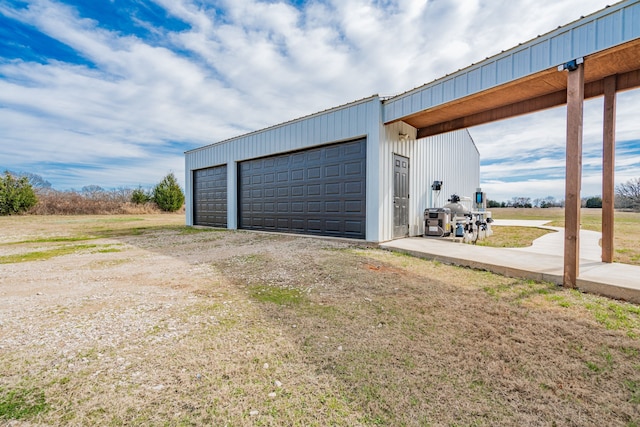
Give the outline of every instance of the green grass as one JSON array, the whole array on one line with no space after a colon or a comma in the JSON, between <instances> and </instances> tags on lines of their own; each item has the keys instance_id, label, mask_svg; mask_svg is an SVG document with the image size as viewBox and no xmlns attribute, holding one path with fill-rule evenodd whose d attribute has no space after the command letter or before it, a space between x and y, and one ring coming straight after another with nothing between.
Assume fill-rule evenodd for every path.
<instances>
[{"instance_id":1,"label":"green grass","mask_svg":"<svg viewBox=\"0 0 640 427\"><path fill-rule=\"evenodd\" d=\"M555 284L548 282L537 282L532 280L516 279L514 282L505 284L483 286L483 289L487 294L493 297L497 300L508 300L516 303L520 303L536 295L547 295L558 291L559 289Z\"/></svg>"},{"instance_id":2,"label":"green grass","mask_svg":"<svg viewBox=\"0 0 640 427\"><path fill-rule=\"evenodd\" d=\"M175 230L189 235L189 227L183 226L145 226L137 227L115 228L99 226L89 230L85 227L81 234L66 236L53 236L2 243L0 245L40 244L53 243L63 243L88 241L100 239L133 236L139 236L148 231L152 232L154 231ZM107 220L99 223L111 222ZM121 222L123 219L119 219Z\"/></svg>"},{"instance_id":3,"label":"green grass","mask_svg":"<svg viewBox=\"0 0 640 427\"><path fill-rule=\"evenodd\" d=\"M626 380L624 383L629 392L630 392L631 396L629 400L632 403L640 404L640 381Z\"/></svg>"},{"instance_id":4,"label":"green grass","mask_svg":"<svg viewBox=\"0 0 640 427\"><path fill-rule=\"evenodd\" d=\"M18 420L31 418L41 413L46 412L49 408L45 398L44 392L33 388L20 388L7 390L0 387L0 420Z\"/></svg>"},{"instance_id":5,"label":"green grass","mask_svg":"<svg viewBox=\"0 0 640 427\"><path fill-rule=\"evenodd\" d=\"M83 250L96 248L99 245L92 245L87 244L83 245L76 245L64 246L49 250L43 251L37 251L10 255L0 256L0 264L6 264L47 260L54 257L66 255L78 252Z\"/></svg>"},{"instance_id":6,"label":"green grass","mask_svg":"<svg viewBox=\"0 0 640 427\"><path fill-rule=\"evenodd\" d=\"M263 285L252 285L249 289L250 296L257 301L271 303L283 306L299 305L305 300L304 296L300 290L293 288L286 288Z\"/></svg>"},{"instance_id":7,"label":"green grass","mask_svg":"<svg viewBox=\"0 0 640 427\"><path fill-rule=\"evenodd\" d=\"M95 236L81 235L76 236L62 237L53 237L34 239L27 240L14 242L5 243L5 245L30 244L33 243L57 243L74 242L91 240L99 238Z\"/></svg>"},{"instance_id":8,"label":"green grass","mask_svg":"<svg viewBox=\"0 0 640 427\"><path fill-rule=\"evenodd\" d=\"M603 325L608 329L613 330L626 330L629 336L635 337L637 331L640 327L640 307L635 305L620 302L604 300L593 300L584 305L594 316L597 322Z\"/></svg>"},{"instance_id":9,"label":"green grass","mask_svg":"<svg viewBox=\"0 0 640 427\"><path fill-rule=\"evenodd\" d=\"M130 222L141 221L145 221L145 218L125 216L115 216L111 217L99 216L89 216L88 218L84 217L79 219L67 220L62 220L57 223L103 223L108 222L115 223Z\"/></svg>"},{"instance_id":10,"label":"green grass","mask_svg":"<svg viewBox=\"0 0 640 427\"><path fill-rule=\"evenodd\" d=\"M114 253L121 252L122 250L118 248L110 247L106 247L108 248L96 250L99 253Z\"/></svg>"},{"instance_id":11,"label":"green grass","mask_svg":"<svg viewBox=\"0 0 640 427\"><path fill-rule=\"evenodd\" d=\"M545 298L549 301L551 301L555 302L561 307L567 308L571 306L571 302L569 302L565 296L561 295L549 295Z\"/></svg>"}]
</instances>

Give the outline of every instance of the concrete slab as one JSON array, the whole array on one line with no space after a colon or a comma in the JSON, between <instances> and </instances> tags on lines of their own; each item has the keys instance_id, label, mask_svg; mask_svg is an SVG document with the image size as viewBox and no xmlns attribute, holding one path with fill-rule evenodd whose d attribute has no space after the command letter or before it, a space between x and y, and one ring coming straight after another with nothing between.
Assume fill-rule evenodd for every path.
<instances>
[{"instance_id":1,"label":"concrete slab","mask_svg":"<svg viewBox=\"0 0 640 427\"><path fill-rule=\"evenodd\" d=\"M564 228L560 227L547 226L548 221L528 220L495 220L493 226L509 226L532 227L547 229L553 231L533 241L532 246L523 248L513 248L520 251L563 256L564 250ZM588 230L580 230L580 258L595 261L601 261L602 254L600 245L601 233Z\"/></svg>"},{"instance_id":2,"label":"concrete slab","mask_svg":"<svg viewBox=\"0 0 640 427\"><path fill-rule=\"evenodd\" d=\"M564 248L564 234L562 228L552 227L555 231L537 239L531 248L497 248L476 246L443 239L419 237L400 239L380 244L381 248L410 254L422 258L435 260L445 263L490 271L507 276L551 282L562 286L564 264L563 260ZM616 263L602 263L599 244L600 233L583 230L580 234L581 243L580 272L576 285L583 291L640 304L640 267ZM535 226L549 228L543 224L520 224L520 226ZM502 220L495 225L506 225Z\"/></svg>"}]
</instances>

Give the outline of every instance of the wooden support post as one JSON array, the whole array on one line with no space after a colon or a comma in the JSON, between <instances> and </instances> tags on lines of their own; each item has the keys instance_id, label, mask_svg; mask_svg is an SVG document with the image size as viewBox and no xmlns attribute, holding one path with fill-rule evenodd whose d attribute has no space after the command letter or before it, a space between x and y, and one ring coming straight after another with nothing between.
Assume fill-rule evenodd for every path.
<instances>
[{"instance_id":1,"label":"wooden support post","mask_svg":"<svg viewBox=\"0 0 640 427\"><path fill-rule=\"evenodd\" d=\"M615 137L617 76L613 75L604 78L604 104L603 147L602 212L602 262L609 263L613 263L613 256L614 248L613 244L614 234L614 208L615 190L614 186L615 166Z\"/></svg>"},{"instance_id":2,"label":"wooden support post","mask_svg":"<svg viewBox=\"0 0 640 427\"><path fill-rule=\"evenodd\" d=\"M567 125L565 203L565 231L564 254L564 267L563 286L572 288L576 287L579 270L579 242L581 198L580 198L582 166L583 111L584 91L584 65L580 64L573 70L568 72L567 91Z\"/></svg>"}]
</instances>

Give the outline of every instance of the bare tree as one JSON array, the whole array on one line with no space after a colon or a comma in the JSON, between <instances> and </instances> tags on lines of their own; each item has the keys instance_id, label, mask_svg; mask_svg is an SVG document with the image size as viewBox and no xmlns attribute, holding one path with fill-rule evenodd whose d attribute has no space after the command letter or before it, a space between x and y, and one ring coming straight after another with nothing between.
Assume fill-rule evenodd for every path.
<instances>
[{"instance_id":1,"label":"bare tree","mask_svg":"<svg viewBox=\"0 0 640 427\"><path fill-rule=\"evenodd\" d=\"M513 197L511 206L518 208L530 208L532 207L531 198L527 197Z\"/></svg>"},{"instance_id":2,"label":"bare tree","mask_svg":"<svg viewBox=\"0 0 640 427\"><path fill-rule=\"evenodd\" d=\"M88 198L93 199L103 198L105 194L105 190L101 187L97 185L88 185L83 187L82 186L81 193L83 196Z\"/></svg>"},{"instance_id":3,"label":"bare tree","mask_svg":"<svg viewBox=\"0 0 640 427\"><path fill-rule=\"evenodd\" d=\"M634 210L640 210L640 178L636 178L630 180L625 183L620 184L616 186L616 194L623 208L630 208Z\"/></svg>"}]
</instances>

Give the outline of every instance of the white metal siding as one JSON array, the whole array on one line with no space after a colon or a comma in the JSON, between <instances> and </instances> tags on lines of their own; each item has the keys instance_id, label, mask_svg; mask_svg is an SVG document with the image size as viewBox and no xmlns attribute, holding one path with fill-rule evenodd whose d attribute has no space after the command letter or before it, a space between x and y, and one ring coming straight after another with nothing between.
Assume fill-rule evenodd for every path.
<instances>
[{"instance_id":1,"label":"white metal siding","mask_svg":"<svg viewBox=\"0 0 640 427\"><path fill-rule=\"evenodd\" d=\"M410 198L409 231L411 236L422 235L424 231L423 214L426 208L443 206L452 194L471 197L480 184L480 160L478 151L467 130L461 130L422 139L416 140L417 130L402 121L385 126L385 138L380 150L379 179L381 201L380 205L379 241L391 240L393 235L393 153L409 157L410 175ZM434 180L444 181L443 188L436 200L432 200L431 186ZM408 135L401 139L400 134Z\"/></svg>"},{"instance_id":2,"label":"white metal siding","mask_svg":"<svg viewBox=\"0 0 640 427\"><path fill-rule=\"evenodd\" d=\"M640 0L628 0L602 10L479 63L386 101L383 108L384 122L388 123L452 100L461 98L513 80L551 68L577 58L589 55L640 37Z\"/></svg>"},{"instance_id":3,"label":"white metal siding","mask_svg":"<svg viewBox=\"0 0 640 427\"><path fill-rule=\"evenodd\" d=\"M193 226L193 186L192 171L216 165L227 164L228 178L228 228L233 229L237 228L237 163L241 161L316 146L363 137L367 137L367 161L377 161L381 126L381 100L376 96L367 99L249 134L187 152L185 158L186 223ZM369 240L376 238L378 231L369 228L377 221L376 204L378 199L377 194L377 186L370 184L376 175L367 168L367 236Z\"/></svg>"}]
</instances>

